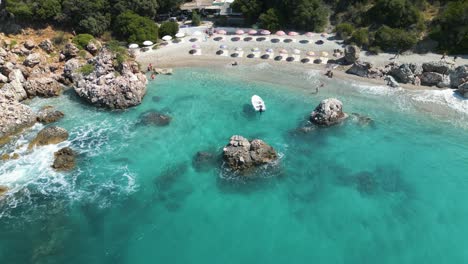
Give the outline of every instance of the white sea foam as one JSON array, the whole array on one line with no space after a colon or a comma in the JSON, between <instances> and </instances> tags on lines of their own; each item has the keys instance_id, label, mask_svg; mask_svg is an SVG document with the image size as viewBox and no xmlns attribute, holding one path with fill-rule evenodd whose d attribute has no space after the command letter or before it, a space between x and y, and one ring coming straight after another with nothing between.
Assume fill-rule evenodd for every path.
<instances>
[{"instance_id":1,"label":"white sea foam","mask_svg":"<svg viewBox=\"0 0 468 264\"><path fill-rule=\"evenodd\" d=\"M429 103L439 105L447 106L447 107L460 113L468 114L468 99L463 98L450 89L445 89L443 90L433 90L417 91L412 97L412 99L418 102Z\"/></svg>"}]
</instances>

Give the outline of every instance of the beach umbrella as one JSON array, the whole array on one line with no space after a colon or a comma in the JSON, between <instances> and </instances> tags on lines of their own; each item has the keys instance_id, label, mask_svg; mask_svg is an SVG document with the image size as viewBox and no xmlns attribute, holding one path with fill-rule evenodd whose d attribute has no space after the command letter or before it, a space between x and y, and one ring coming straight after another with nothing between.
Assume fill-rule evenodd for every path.
<instances>
[{"instance_id":1,"label":"beach umbrella","mask_svg":"<svg viewBox=\"0 0 468 264\"><path fill-rule=\"evenodd\" d=\"M315 52L311 51L309 51L308 53L307 51L307 56L315 56Z\"/></svg>"},{"instance_id":2,"label":"beach umbrella","mask_svg":"<svg viewBox=\"0 0 468 264\"><path fill-rule=\"evenodd\" d=\"M287 34L290 36L295 36L299 35L299 33L292 31Z\"/></svg>"},{"instance_id":3,"label":"beach umbrella","mask_svg":"<svg viewBox=\"0 0 468 264\"><path fill-rule=\"evenodd\" d=\"M243 35L245 33L244 30L237 30L235 33L238 35Z\"/></svg>"},{"instance_id":4,"label":"beach umbrella","mask_svg":"<svg viewBox=\"0 0 468 264\"><path fill-rule=\"evenodd\" d=\"M314 33L310 32L308 32L304 34L305 36L309 37L313 37L314 35Z\"/></svg>"},{"instance_id":5,"label":"beach umbrella","mask_svg":"<svg viewBox=\"0 0 468 264\"><path fill-rule=\"evenodd\" d=\"M185 37L185 33L180 32L176 34L175 37L180 38L181 38Z\"/></svg>"},{"instance_id":6,"label":"beach umbrella","mask_svg":"<svg viewBox=\"0 0 468 264\"><path fill-rule=\"evenodd\" d=\"M229 47L226 45L220 45L220 49L226 49Z\"/></svg>"},{"instance_id":7,"label":"beach umbrella","mask_svg":"<svg viewBox=\"0 0 468 264\"><path fill-rule=\"evenodd\" d=\"M195 49L199 49L201 47L199 45L195 44L191 46L193 47L191 48Z\"/></svg>"},{"instance_id":8,"label":"beach umbrella","mask_svg":"<svg viewBox=\"0 0 468 264\"><path fill-rule=\"evenodd\" d=\"M228 33L224 30L219 30L218 29L217 34L225 35Z\"/></svg>"},{"instance_id":9,"label":"beach umbrella","mask_svg":"<svg viewBox=\"0 0 468 264\"><path fill-rule=\"evenodd\" d=\"M269 48L267 49L266 50L267 53L272 53L273 51L273 49Z\"/></svg>"},{"instance_id":10,"label":"beach umbrella","mask_svg":"<svg viewBox=\"0 0 468 264\"><path fill-rule=\"evenodd\" d=\"M203 34L203 33L199 31L196 31L192 33L192 36L202 36Z\"/></svg>"},{"instance_id":11,"label":"beach umbrella","mask_svg":"<svg viewBox=\"0 0 468 264\"><path fill-rule=\"evenodd\" d=\"M250 35L256 35L257 33L257 31L255 30L251 30L247 33Z\"/></svg>"},{"instance_id":12,"label":"beach umbrella","mask_svg":"<svg viewBox=\"0 0 468 264\"><path fill-rule=\"evenodd\" d=\"M167 35L162 38L164 41L168 41L172 40L172 37L168 35Z\"/></svg>"},{"instance_id":13,"label":"beach umbrella","mask_svg":"<svg viewBox=\"0 0 468 264\"><path fill-rule=\"evenodd\" d=\"M241 47L237 47L236 49L235 47L235 51L242 51L242 48Z\"/></svg>"},{"instance_id":14,"label":"beach umbrella","mask_svg":"<svg viewBox=\"0 0 468 264\"><path fill-rule=\"evenodd\" d=\"M139 47L139 45L134 43L130 44L128 47L131 49L135 49Z\"/></svg>"},{"instance_id":15,"label":"beach umbrella","mask_svg":"<svg viewBox=\"0 0 468 264\"><path fill-rule=\"evenodd\" d=\"M323 51L323 52L320 53L322 57L327 57L329 55L328 52Z\"/></svg>"},{"instance_id":16,"label":"beach umbrella","mask_svg":"<svg viewBox=\"0 0 468 264\"><path fill-rule=\"evenodd\" d=\"M263 35L269 35L272 33L270 31L266 30L262 30L261 33Z\"/></svg>"},{"instance_id":17,"label":"beach umbrella","mask_svg":"<svg viewBox=\"0 0 468 264\"><path fill-rule=\"evenodd\" d=\"M145 46L149 46L153 45L153 42L149 41L144 41L142 44Z\"/></svg>"},{"instance_id":18,"label":"beach umbrella","mask_svg":"<svg viewBox=\"0 0 468 264\"><path fill-rule=\"evenodd\" d=\"M278 36L284 36L287 34L283 31L277 31L276 34Z\"/></svg>"},{"instance_id":19,"label":"beach umbrella","mask_svg":"<svg viewBox=\"0 0 468 264\"><path fill-rule=\"evenodd\" d=\"M302 52L300 50L296 49L294 49L293 52L295 54L299 54Z\"/></svg>"},{"instance_id":20,"label":"beach umbrella","mask_svg":"<svg viewBox=\"0 0 468 264\"><path fill-rule=\"evenodd\" d=\"M285 49L282 49L278 52L281 54L286 54L289 52Z\"/></svg>"}]
</instances>

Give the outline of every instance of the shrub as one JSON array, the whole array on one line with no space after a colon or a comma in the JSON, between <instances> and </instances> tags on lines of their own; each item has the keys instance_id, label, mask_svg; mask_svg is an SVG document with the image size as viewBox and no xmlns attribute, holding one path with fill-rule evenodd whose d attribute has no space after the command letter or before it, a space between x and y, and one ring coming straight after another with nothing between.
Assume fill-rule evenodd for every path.
<instances>
[{"instance_id":1,"label":"shrub","mask_svg":"<svg viewBox=\"0 0 468 264\"><path fill-rule=\"evenodd\" d=\"M77 47L81 49L85 49L89 42L93 40L94 38L92 35L88 34L79 34L75 36L72 41Z\"/></svg>"},{"instance_id":2,"label":"shrub","mask_svg":"<svg viewBox=\"0 0 468 264\"><path fill-rule=\"evenodd\" d=\"M377 55L382 52L381 48L377 46L371 46L373 47L369 47L368 51L372 54L375 55Z\"/></svg>"},{"instance_id":3,"label":"shrub","mask_svg":"<svg viewBox=\"0 0 468 264\"><path fill-rule=\"evenodd\" d=\"M192 25L195 26L200 26L201 24L201 18L199 14L195 11L193 11L192 16Z\"/></svg>"},{"instance_id":4,"label":"shrub","mask_svg":"<svg viewBox=\"0 0 468 264\"><path fill-rule=\"evenodd\" d=\"M79 70L79 72L86 76L87 75L91 74L94 70L95 69L94 65L90 64L86 64L82 66Z\"/></svg>"},{"instance_id":5,"label":"shrub","mask_svg":"<svg viewBox=\"0 0 468 264\"><path fill-rule=\"evenodd\" d=\"M353 33L355 29L354 26L348 23L340 23L342 24L338 24L335 28L335 31L340 38L345 39L351 36Z\"/></svg>"},{"instance_id":6,"label":"shrub","mask_svg":"<svg viewBox=\"0 0 468 264\"><path fill-rule=\"evenodd\" d=\"M355 31L354 31L351 37L351 42L352 42L361 47L365 47L369 46L370 42L370 36L369 32L367 28L361 28Z\"/></svg>"},{"instance_id":7,"label":"shrub","mask_svg":"<svg viewBox=\"0 0 468 264\"><path fill-rule=\"evenodd\" d=\"M422 14L414 4L409 0L378 0L376 4L368 11L368 15L371 21L373 21L396 28L404 28L417 23L422 20Z\"/></svg>"},{"instance_id":8,"label":"shrub","mask_svg":"<svg viewBox=\"0 0 468 264\"><path fill-rule=\"evenodd\" d=\"M65 44L65 43L67 40L64 32L62 31L57 31L53 38L52 37L52 42L57 46Z\"/></svg>"},{"instance_id":9,"label":"shrub","mask_svg":"<svg viewBox=\"0 0 468 264\"><path fill-rule=\"evenodd\" d=\"M173 37L177 34L179 30L179 26L177 22L163 22L159 29L159 36L162 36L169 35Z\"/></svg>"},{"instance_id":10,"label":"shrub","mask_svg":"<svg viewBox=\"0 0 468 264\"><path fill-rule=\"evenodd\" d=\"M309 31L315 31L319 32L323 30L327 23L329 11L321 0L308 0L306 1L299 1L299 4L292 11L292 17L291 19L292 25L299 29Z\"/></svg>"},{"instance_id":11,"label":"shrub","mask_svg":"<svg viewBox=\"0 0 468 264\"><path fill-rule=\"evenodd\" d=\"M119 66L124 62L125 62L128 57L128 53L126 48L123 46L117 41L111 41L106 44L106 46L107 48L116 55L116 64L113 66Z\"/></svg>"},{"instance_id":12,"label":"shrub","mask_svg":"<svg viewBox=\"0 0 468 264\"><path fill-rule=\"evenodd\" d=\"M385 51L402 51L407 50L414 46L417 42L417 38L415 34L401 29L394 29L387 26L381 26L375 34L374 46L379 46Z\"/></svg>"},{"instance_id":13,"label":"shrub","mask_svg":"<svg viewBox=\"0 0 468 264\"><path fill-rule=\"evenodd\" d=\"M158 39L158 28L156 24L150 19L140 16L130 11L128 11L117 16L114 27L116 34L120 37L126 40L131 43L141 43L146 40L150 40L154 42Z\"/></svg>"}]
</instances>

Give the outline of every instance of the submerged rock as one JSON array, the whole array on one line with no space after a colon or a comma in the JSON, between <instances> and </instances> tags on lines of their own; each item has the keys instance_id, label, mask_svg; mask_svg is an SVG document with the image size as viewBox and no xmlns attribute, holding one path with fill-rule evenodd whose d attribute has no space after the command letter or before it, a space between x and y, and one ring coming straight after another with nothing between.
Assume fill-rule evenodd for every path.
<instances>
[{"instance_id":1,"label":"submerged rock","mask_svg":"<svg viewBox=\"0 0 468 264\"><path fill-rule=\"evenodd\" d=\"M373 124L374 120L371 118L367 116L362 115L357 113L352 113L351 115L352 117L359 125L364 126L368 126Z\"/></svg>"},{"instance_id":2,"label":"submerged rock","mask_svg":"<svg viewBox=\"0 0 468 264\"><path fill-rule=\"evenodd\" d=\"M37 121L43 123L43 124L47 124L51 123L56 122L64 117L64 114L60 111L54 109L54 107L50 106L46 106L39 111L37 115Z\"/></svg>"},{"instance_id":3,"label":"submerged rock","mask_svg":"<svg viewBox=\"0 0 468 264\"><path fill-rule=\"evenodd\" d=\"M50 126L52 127L47 127L41 130L34 139L30 142L29 146L29 150L35 146L42 146L52 144L56 144L64 141L68 139L69 133L68 135L68 131L63 128L54 126Z\"/></svg>"},{"instance_id":4,"label":"submerged rock","mask_svg":"<svg viewBox=\"0 0 468 264\"><path fill-rule=\"evenodd\" d=\"M154 68L154 73L164 75L172 75L173 73L173 69L171 68Z\"/></svg>"},{"instance_id":5,"label":"submerged rock","mask_svg":"<svg viewBox=\"0 0 468 264\"><path fill-rule=\"evenodd\" d=\"M169 125L172 119L170 116L158 112L152 111L145 113L140 116L140 123L144 125L164 126L165 126Z\"/></svg>"},{"instance_id":6,"label":"submerged rock","mask_svg":"<svg viewBox=\"0 0 468 264\"><path fill-rule=\"evenodd\" d=\"M235 171L244 171L256 167L271 163L278 159L278 155L274 149L263 141L259 139L257 139L250 141L245 138L241 136L235 135L230 138L229 144L224 147L223 152L223 159L226 163L229 168Z\"/></svg>"},{"instance_id":7,"label":"submerged rock","mask_svg":"<svg viewBox=\"0 0 468 264\"><path fill-rule=\"evenodd\" d=\"M70 148L69 147L65 147L54 153L54 157L55 157L52 167L57 170L63 171L67 171L73 169L75 166L75 155L74 151Z\"/></svg>"},{"instance_id":8,"label":"submerged rock","mask_svg":"<svg viewBox=\"0 0 468 264\"><path fill-rule=\"evenodd\" d=\"M208 169L212 167L216 164L218 160L216 155L214 153L208 152L198 151L193 158L192 163L193 167L198 171Z\"/></svg>"},{"instance_id":9,"label":"submerged rock","mask_svg":"<svg viewBox=\"0 0 468 264\"><path fill-rule=\"evenodd\" d=\"M337 124L346 119L349 116L343 112L343 107L342 102L337 99L333 98L329 98L322 101L320 103L310 115L310 121L315 124L322 126L329 126Z\"/></svg>"}]
</instances>

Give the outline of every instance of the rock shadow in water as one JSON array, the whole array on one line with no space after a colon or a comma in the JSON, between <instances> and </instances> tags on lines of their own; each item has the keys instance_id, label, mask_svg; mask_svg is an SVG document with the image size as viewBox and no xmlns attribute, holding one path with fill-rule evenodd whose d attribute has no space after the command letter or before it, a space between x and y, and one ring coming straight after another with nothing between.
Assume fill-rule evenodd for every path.
<instances>
[{"instance_id":1,"label":"rock shadow in water","mask_svg":"<svg viewBox=\"0 0 468 264\"><path fill-rule=\"evenodd\" d=\"M137 126L143 125L144 126L158 126L160 127L164 126L168 126L172 120L172 118L164 112L155 110L149 110L141 113L137 122Z\"/></svg>"},{"instance_id":2,"label":"rock shadow in water","mask_svg":"<svg viewBox=\"0 0 468 264\"><path fill-rule=\"evenodd\" d=\"M257 115L257 113L253 108L251 104L244 104L242 108L242 110L243 116L250 120L254 119Z\"/></svg>"},{"instance_id":3,"label":"rock shadow in water","mask_svg":"<svg viewBox=\"0 0 468 264\"><path fill-rule=\"evenodd\" d=\"M159 203L163 205L168 211L175 211L181 208L184 202L189 195L193 192L193 188L184 178L187 173L188 167L187 163L181 163L169 168L164 171L154 179L154 200Z\"/></svg>"},{"instance_id":4,"label":"rock shadow in water","mask_svg":"<svg viewBox=\"0 0 468 264\"><path fill-rule=\"evenodd\" d=\"M222 161L222 159L218 152L214 151L198 151L194 156L192 160L192 165L194 169L198 172L202 172L211 170L217 168L221 165Z\"/></svg>"},{"instance_id":5,"label":"rock shadow in water","mask_svg":"<svg viewBox=\"0 0 468 264\"><path fill-rule=\"evenodd\" d=\"M153 102L160 102L162 98L159 96L153 96L152 99Z\"/></svg>"}]
</instances>

